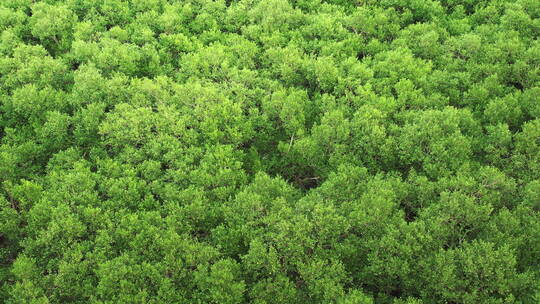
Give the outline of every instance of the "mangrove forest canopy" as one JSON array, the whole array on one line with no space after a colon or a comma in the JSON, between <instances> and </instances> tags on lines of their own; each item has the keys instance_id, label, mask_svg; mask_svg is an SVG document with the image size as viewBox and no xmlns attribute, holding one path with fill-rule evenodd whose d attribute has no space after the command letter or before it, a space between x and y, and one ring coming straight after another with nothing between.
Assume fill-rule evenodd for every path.
<instances>
[{"instance_id":1,"label":"mangrove forest canopy","mask_svg":"<svg viewBox=\"0 0 540 304\"><path fill-rule=\"evenodd\" d=\"M540 304L540 0L0 0L0 303L21 303L201 303L476 304Z\"/></svg>"}]
</instances>

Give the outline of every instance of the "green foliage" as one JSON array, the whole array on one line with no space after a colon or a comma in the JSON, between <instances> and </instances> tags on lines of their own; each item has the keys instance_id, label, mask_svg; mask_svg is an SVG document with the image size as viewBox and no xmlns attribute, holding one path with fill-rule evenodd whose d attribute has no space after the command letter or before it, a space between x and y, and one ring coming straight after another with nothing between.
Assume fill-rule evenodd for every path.
<instances>
[{"instance_id":1,"label":"green foliage","mask_svg":"<svg viewBox=\"0 0 540 304\"><path fill-rule=\"evenodd\" d=\"M185 0L0 0L0 303L345 303L349 304L492 303L540 303L540 2L536 0L496 1L436 0Z\"/></svg>"}]
</instances>

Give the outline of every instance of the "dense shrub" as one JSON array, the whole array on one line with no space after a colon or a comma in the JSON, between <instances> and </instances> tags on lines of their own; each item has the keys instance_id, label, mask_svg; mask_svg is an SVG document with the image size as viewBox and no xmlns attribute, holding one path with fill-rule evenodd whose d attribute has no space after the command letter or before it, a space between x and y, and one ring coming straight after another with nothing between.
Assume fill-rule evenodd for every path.
<instances>
[{"instance_id":1,"label":"dense shrub","mask_svg":"<svg viewBox=\"0 0 540 304\"><path fill-rule=\"evenodd\" d=\"M535 304L540 302L540 2L536 0L473 1L469 0L184 0L1 0L0 5L0 303L462 303L512 303Z\"/></svg>"}]
</instances>

